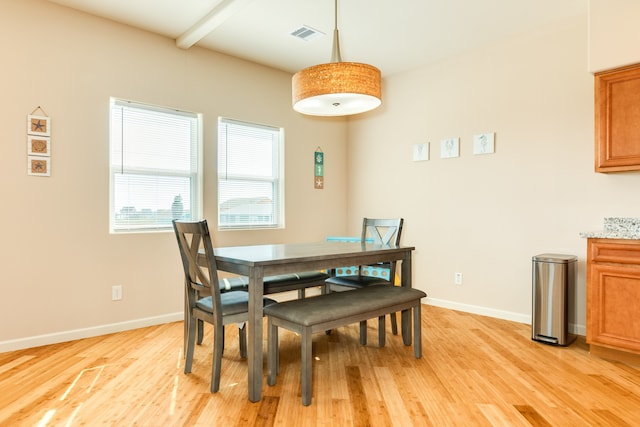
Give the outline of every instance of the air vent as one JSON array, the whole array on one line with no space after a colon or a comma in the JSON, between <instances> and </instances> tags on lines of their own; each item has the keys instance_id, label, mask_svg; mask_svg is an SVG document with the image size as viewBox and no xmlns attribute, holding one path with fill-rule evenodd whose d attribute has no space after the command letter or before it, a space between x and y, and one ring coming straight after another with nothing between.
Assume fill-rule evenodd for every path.
<instances>
[{"instance_id":1,"label":"air vent","mask_svg":"<svg viewBox=\"0 0 640 427\"><path fill-rule=\"evenodd\" d=\"M303 40L308 41L324 36L325 34L320 31L305 25L292 32L290 34L295 37Z\"/></svg>"}]
</instances>

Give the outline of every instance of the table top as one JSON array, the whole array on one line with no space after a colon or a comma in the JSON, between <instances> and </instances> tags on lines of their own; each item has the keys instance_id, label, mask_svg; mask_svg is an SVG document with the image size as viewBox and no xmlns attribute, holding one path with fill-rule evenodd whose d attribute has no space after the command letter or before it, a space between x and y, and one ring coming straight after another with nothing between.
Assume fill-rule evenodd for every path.
<instances>
[{"instance_id":1,"label":"table top","mask_svg":"<svg viewBox=\"0 0 640 427\"><path fill-rule=\"evenodd\" d=\"M285 263L292 263L322 260L329 262L336 260L343 262L348 258L356 258L362 256L379 256L387 257L395 252L399 256L415 249L414 247L404 246L394 246L356 242L323 242L305 243L273 244L214 248L216 261L255 266L261 266Z\"/></svg>"}]
</instances>

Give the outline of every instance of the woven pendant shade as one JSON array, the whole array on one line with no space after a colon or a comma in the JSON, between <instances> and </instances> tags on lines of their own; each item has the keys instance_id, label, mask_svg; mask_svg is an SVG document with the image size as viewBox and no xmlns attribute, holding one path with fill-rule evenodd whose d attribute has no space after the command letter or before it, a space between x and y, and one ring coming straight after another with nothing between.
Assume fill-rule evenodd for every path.
<instances>
[{"instance_id":1,"label":"woven pendant shade","mask_svg":"<svg viewBox=\"0 0 640 427\"><path fill-rule=\"evenodd\" d=\"M364 112L377 108L381 103L381 71L372 65L350 62L332 62L305 68L294 75L292 81L292 101L294 110L304 114L324 116L338 116L355 114Z\"/></svg>"},{"instance_id":2,"label":"woven pendant shade","mask_svg":"<svg viewBox=\"0 0 640 427\"><path fill-rule=\"evenodd\" d=\"M381 73L379 69L368 64L352 62L342 62L339 41L339 33L337 25L337 0L335 0L334 12L335 16L335 24L331 62L313 66L303 69L295 74L292 79L292 102L294 110L304 114L320 116L342 116L362 113L377 108L381 103Z\"/></svg>"}]
</instances>

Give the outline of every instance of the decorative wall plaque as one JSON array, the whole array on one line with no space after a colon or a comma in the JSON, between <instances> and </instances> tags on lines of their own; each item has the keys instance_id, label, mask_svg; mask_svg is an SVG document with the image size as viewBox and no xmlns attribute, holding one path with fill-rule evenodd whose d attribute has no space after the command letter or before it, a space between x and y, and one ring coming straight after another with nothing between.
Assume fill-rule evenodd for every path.
<instances>
[{"instance_id":1,"label":"decorative wall plaque","mask_svg":"<svg viewBox=\"0 0 640 427\"><path fill-rule=\"evenodd\" d=\"M323 189L324 185L324 154L319 146L314 153L314 189Z\"/></svg>"},{"instance_id":2,"label":"decorative wall plaque","mask_svg":"<svg viewBox=\"0 0 640 427\"><path fill-rule=\"evenodd\" d=\"M28 175L41 176L50 176L51 146L51 120L41 107L39 106L27 116L27 162L28 160L27 171ZM33 114L39 110L42 112L42 115Z\"/></svg>"}]
</instances>

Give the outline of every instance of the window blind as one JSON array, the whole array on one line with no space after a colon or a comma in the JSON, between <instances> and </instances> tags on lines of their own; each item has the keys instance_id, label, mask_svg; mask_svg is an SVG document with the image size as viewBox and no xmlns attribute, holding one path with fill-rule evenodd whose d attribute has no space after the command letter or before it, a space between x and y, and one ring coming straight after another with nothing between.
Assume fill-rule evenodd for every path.
<instances>
[{"instance_id":1,"label":"window blind","mask_svg":"<svg viewBox=\"0 0 640 427\"><path fill-rule=\"evenodd\" d=\"M278 228L283 226L283 221L282 160L283 130L279 128L221 118L218 123L218 229Z\"/></svg>"},{"instance_id":2,"label":"window blind","mask_svg":"<svg viewBox=\"0 0 640 427\"><path fill-rule=\"evenodd\" d=\"M169 230L173 219L192 219L201 217L201 176L200 157L201 146L200 115L192 113L116 99L111 99L110 158L110 232Z\"/></svg>"}]
</instances>

